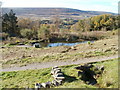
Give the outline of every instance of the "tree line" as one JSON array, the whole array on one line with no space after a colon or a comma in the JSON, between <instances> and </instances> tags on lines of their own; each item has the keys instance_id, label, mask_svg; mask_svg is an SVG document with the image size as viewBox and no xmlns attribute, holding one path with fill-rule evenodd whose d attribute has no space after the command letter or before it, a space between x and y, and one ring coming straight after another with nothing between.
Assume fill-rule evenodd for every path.
<instances>
[{"instance_id":1,"label":"tree line","mask_svg":"<svg viewBox=\"0 0 120 90\"><path fill-rule=\"evenodd\" d=\"M115 29L120 28L120 25L118 24L119 20L119 16L115 16L108 14L100 15L85 19L81 20L76 20L78 21L71 19L65 19L63 20L57 17L52 20L53 21L47 20L32 20L29 18L17 18L16 14L15 14L12 9L10 12L3 15L2 18L3 19L2 24L2 32L6 34L7 34L8 37L18 37L30 39L47 39L51 38L53 33L65 34L64 33L66 32L67 34L73 32L79 33L91 31L106 31Z\"/></svg>"},{"instance_id":2,"label":"tree line","mask_svg":"<svg viewBox=\"0 0 120 90\"><path fill-rule=\"evenodd\" d=\"M77 32L78 30L78 32L93 31L102 31L102 30L106 31L113 30L114 28L114 30L118 28L120 28L120 25L118 25L119 17L120 16L115 16L108 14L103 14L105 15L100 15L89 18L90 19L79 20L79 22L71 26L71 30Z\"/></svg>"}]
</instances>

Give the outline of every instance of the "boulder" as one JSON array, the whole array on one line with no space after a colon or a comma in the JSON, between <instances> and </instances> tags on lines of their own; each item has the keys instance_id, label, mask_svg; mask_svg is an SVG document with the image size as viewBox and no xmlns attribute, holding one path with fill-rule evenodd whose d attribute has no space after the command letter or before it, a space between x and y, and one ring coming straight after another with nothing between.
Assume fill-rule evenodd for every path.
<instances>
[{"instance_id":1,"label":"boulder","mask_svg":"<svg viewBox=\"0 0 120 90\"><path fill-rule=\"evenodd\" d=\"M41 88L42 87L40 83L35 83L35 88Z\"/></svg>"},{"instance_id":2,"label":"boulder","mask_svg":"<svg viewBox=\"0 0 120 90\"><path fill-rule=\"evenodd\" d=\"M50 88L51 84L52 83L48 81L49 82L44 83L41 83L41 85L45 88Z\"/></svg>"},{"instance_id":3,"label":"boulder","mask_svg":"<svg viewBox=\"0 0 120 90\"><path fill-rule=\"evenodd\" d=\"M33 43L33 47L37 48L41 48L41 45L39 43L35 43L34 45Z\"/></svg>"}]
</instances>

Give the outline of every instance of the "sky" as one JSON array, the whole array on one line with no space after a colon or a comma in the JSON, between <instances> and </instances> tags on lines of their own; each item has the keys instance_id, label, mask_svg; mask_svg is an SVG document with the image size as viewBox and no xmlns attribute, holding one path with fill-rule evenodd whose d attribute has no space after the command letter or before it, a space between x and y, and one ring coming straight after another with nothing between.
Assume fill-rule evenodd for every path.
<instances>
[{"instance_id":1,"label":"sky","mask_svg":"<svg viewBox=\"0 0 120 90\"><path fill-rule=\"evenodd\" d=\"M104 11L118 13L118 3L120 0L0 0L2 3L2 7L30 7L28 8L33 7L38 7L36 8L41 7L59 7L72 8L82 10L86 10L90 11L88 10L97 11Z\"/></svg>"}]
</instances>

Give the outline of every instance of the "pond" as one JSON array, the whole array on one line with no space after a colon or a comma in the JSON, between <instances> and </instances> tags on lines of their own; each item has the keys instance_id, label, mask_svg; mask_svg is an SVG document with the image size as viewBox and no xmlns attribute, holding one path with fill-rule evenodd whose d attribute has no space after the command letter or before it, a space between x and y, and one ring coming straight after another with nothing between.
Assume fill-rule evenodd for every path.
<instances>
[{"instance_id":1,"label":"pond","mask_svg":"<svg viewBox=\"0 0 120 90\"><path fill-rule=\"evenodd\" d=\"M78 44L87 43L89 41L81 41L83 42L79 42L71 43L63 42L49 43L42 43L44 42L37 43L31 44L33 45L17 45L17 47L33 47L34 45L35 44L39 44L41 48L42 47L50 47L63 46L73 46ZM95 41L90 41L92 43Z\"/></svg>"},{"instance_id":2,"label":"pond","mask_svg":"<svg viewBox=\"0 0 120 90\"><path fill-rule=\"evenodd\" d=\"M40 46L43 47L50 47L63 46L73 46L78 44L87 43L89 41L81 41L83 42L78 42L72 43L62 42L50 43L40 43ZM90 41L92 43L95 41Z\"/></svg>"}]
</instances>

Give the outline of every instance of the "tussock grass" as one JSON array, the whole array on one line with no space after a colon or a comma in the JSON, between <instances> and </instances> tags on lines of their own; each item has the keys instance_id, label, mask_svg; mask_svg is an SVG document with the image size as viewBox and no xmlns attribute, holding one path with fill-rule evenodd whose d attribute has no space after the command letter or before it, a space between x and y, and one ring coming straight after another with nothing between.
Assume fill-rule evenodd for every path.
<instances>
[{"instance_id":1,"label":"tussock grass","mask_svg":"<svg viewBox=\"0 0 120 90\"><path fill-rule=\"evenodd\" d=\"M111 49L110 50L100 51L93 51L77 53L71 54L73 53L69 54L62 53L55 55L57 54L53 55L46 55L39 57L34 58L36 57L33 58L31 57L19 58L21 59L15 59L7 61L5 61L2 63L3 67L18 66L23 66L34 63L50 62L55 61L65 61L73 59L72 60L74 61L79 60L81 58L87 58L99 56L105 56L115 54L117 54L117 52Z\"/></svg>"},{"instance_id":2,"label":"tussock grass","mask_svg":"<svg viewBox=\"0 0 120 90\"><path fill-rule=\"evenodd\" d=\"M19 66L23 66L34 63L48 62L57 61L65 61L70 60L74 61L86 58L95 57L107 56L111 56L117 54L118 52L118 39L116 35L113 35L115 36L108 39L103 39L98 41L94 41L94 43L90 43L90 44L87 43L83 44L79 44L75 46L74 45L75 49L72 48L68 46L53 47L47 48L37 48L29 47L25 48L21 47L10 47L2 48L3 53L3 60L1 60L3 67L3 68L10 67Z\"/></svg>"}]
</instances>

